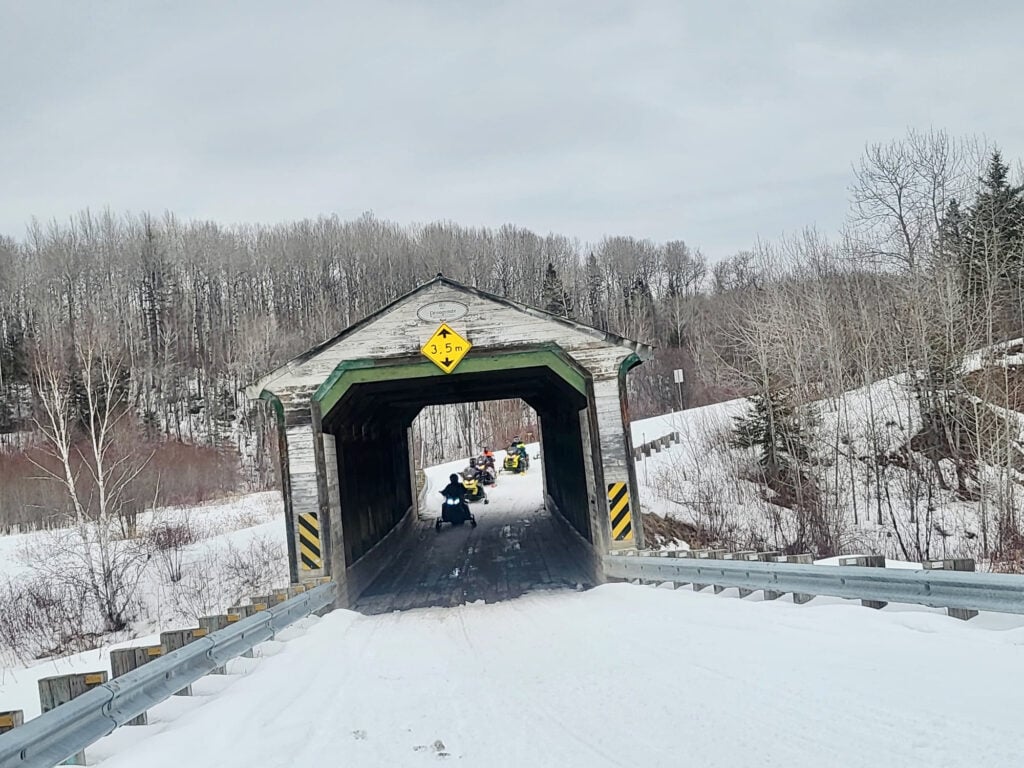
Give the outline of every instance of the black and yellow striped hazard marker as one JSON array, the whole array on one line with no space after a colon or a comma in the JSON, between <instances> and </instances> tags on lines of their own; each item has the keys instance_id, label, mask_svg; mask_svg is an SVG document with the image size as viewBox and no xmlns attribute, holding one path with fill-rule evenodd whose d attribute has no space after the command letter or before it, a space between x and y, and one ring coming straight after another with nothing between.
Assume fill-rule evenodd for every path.
<instances>
[{"instance_id":1,"label":"black and yellow striped hazard marker","mask_svg":"<svg viewBox=\"0 0 1024 768\"><path fill-rule=\"evenodd\" d=\"M631 541L633 537L628 486L626 482L617 482L608 484L608 492L609 508L612 531L612 537L614 541Z\"/></svg>"},{"instance_id":2,"label":"black and yellow striped hazard marker","mask_svg":"<svg viewBox=\"0 0 1024 768\"><path fill-rule=\"evenodd\" d=\"M298 517L299 526L299 543L301 566L303 570L318 570L322 568L322 554L320 526L317 513L300 513Z\"/></svg>"}]
</instances>

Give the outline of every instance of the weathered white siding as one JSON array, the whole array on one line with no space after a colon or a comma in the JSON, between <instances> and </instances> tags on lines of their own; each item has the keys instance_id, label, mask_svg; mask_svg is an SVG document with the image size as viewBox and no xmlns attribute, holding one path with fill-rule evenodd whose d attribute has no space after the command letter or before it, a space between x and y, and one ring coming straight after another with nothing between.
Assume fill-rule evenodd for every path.
<instances>
[{"instance_id":1,"label":"weathered white siding","mask_svg":"<svg viewBox=\"0 0 1024 768\"><path fill-rule=\"evenodd\" d=\"M624 436L629 433L629 425L624 423L621 393L618 378L605 378L594 381L594 407L597 415L599 432L598 437L604 477L605 495L608 485L619 482L626 482L630 490L630 505L633 512L633 540L626 542L612 542L609 529L609 546L614 549L619 548L636 548L640 523L635 518L639 511L639 505L635 485L632 481L630 470L632 465L631 454L627 452ZM604 500L604 511L610 512L606 494ZM610 526L610 519L606 513L603 526Z\"/></svg>"},{"instance_id":2,"label":"weathered white siding","mask_svg":"<svg viewBox=\"0 0 1024 768\"><path fill-rule=\"evenodd\" d=\"M469 340L476 349L505 349L512 345L557 344L595 376L616 375L621 362L633 351L625 346L610 344L599 331L586 332L542 314L536 315L458 289L444 283L434 283L395 306L387 313L322 350L307 361L289 365L270 374L255 385L252 390L267 389L280 395L279 390L287 392L311 388L314 392L343 360L396 357L416 355L440 323L433 321L424 321L417 316L417 309L426 304L443 300L457 301L469 307L466 317L448 322L450 326Z\"/></svg>"},{"instance_id":3,"label":"weathered white siding","mask_svg":"<svg viewBox=\"0 0 1024 768\"><path fill-rule=\"evenodd\" d=\"M294 519L290 522L296 529L296 562L298 562L298 514L319 512L319 502L318 479L314 449L314 434L310 425L287 428L289 467L291 479L292 514ZM315 570L304 570L299 568L300 579L311 578L323 575L323 569ZM321 542L321 549L325 555L328 548L326 542Z\"/></svg>"}]
</instances>

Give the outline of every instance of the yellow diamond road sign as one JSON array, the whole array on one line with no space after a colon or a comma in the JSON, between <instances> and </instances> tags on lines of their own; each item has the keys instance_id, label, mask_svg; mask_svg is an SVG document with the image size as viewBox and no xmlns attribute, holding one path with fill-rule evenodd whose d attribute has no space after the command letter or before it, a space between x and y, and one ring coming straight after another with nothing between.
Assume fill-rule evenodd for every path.
<instances>
[{"instance_id":1,"label":"yellow diamond road sign","mask_svg":"<svg viewBox=\"0 0 1024 768\"><path fill-rule=\"evenodd\" d=\"M421 349L422 354L438 366L443 372L448 373L452 372L473 345L445 323L443 322Z\"/></svg>"}]
</instances>

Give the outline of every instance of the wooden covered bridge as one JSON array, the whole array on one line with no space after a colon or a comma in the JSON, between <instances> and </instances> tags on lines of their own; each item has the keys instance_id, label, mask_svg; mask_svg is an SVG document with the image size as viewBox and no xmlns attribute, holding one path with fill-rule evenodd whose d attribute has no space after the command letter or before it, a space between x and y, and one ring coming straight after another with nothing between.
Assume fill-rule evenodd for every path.
<instances>
[{"instance_id":1,"label":"wooden covered bridge","mask_svg":"<svg viewBox=\"0 0 1024 768\"><path fill-rule=\"evenodd\" d=\"M594 567L594 579L601 580L598 556L614 549L640 547L643 537L629 428L625 375L650 355L650 347L438 276L388 306L264 376L246 390L249 397L270 401L277 415L282 485L293 582L331 576L339 585L339 607L351 606L374 580L391 565L417 525L417 489L409 447L412 421L428 405L520 398L538 413L541 433L545 508Z\"/></svg>"}]
</instances>

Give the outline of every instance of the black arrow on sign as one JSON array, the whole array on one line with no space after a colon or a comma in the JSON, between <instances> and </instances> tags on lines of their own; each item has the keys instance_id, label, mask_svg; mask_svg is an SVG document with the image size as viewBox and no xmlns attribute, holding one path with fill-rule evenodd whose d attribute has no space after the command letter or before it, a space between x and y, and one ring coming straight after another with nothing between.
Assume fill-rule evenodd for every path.
<instances>
[{"instance_id":1,"label":"black arrow on sign","mask_svg":"<svg viewBox=\"0 0 1024 768\"><path fill-rule=\"evenodd\" d=\"M452 362L447 356L441 363L446 367L448 367L452 364L453 360Z\"/></svg>"},{"instance_id":2,"label":"black arrow on sign","mask_svg":"<svg viewBox=\"0 0 1024 768\"><path fill-rule=\"evenodd\" d=\"M442 338L445 338L452 333L450 331L446 329L441 329L438 333Z\"/></svg>"}]
</instances>

